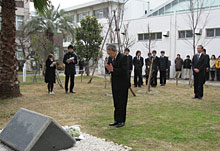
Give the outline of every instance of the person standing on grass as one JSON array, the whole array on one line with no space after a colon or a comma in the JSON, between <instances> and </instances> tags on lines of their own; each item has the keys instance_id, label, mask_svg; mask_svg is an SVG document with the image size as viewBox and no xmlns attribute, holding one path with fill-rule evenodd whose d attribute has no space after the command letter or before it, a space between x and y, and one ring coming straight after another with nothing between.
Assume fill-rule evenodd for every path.
<instances>
[{"instance_id":1,"label":"person standing on grass","mask_svg":"<svg viewBox=\"0 0 220 151\"><path fill-rule=\"evenodd\" d=\"M184 77L186 80L190 78L191 74L191 62L190 57L191 56L187 55L185 60L184 61L183 65L184 73Z\"/></svg>"},{"instance_id":2,"label":"person standing on grass","mask_svg":"<svg viewBox=\"0 0 220 151\"><path fill-rule=\"evenodd\" d=\"M142 58L141 55L141 51L138 50L136 53L136 55L133 60L134 70L134 86L137 87L137 86L141 87L143 84L142 69L142 68L144 64L143 56Z\"/></svg>"},{"instance_id":3,"label":"person standing on grass","mask_svg":"<svg viewBox=\"0 0 220 151\"><path fill-rule=\"evenodd\" d=\"M176 74L175 78L179 79L181 76L182 68L183 64L183 60L180 56L180 54L177 54L177 58L175 60L175 64Z\"/></svg>"},{"instance_id":4,"label":"person standing on grass","mask_svg":"<svg viewBox=\"0 0 220 151\"><path fill-rule=\"evenodd\" d=\"M148 53L148 58L145 59L145 68L146 66L145 71L146 81L146 85L147 85L150 71L150 68L152 60L151 61L152 57L152 54L150 53Z\"/></svg>"},{"instance_id":5,"label":"person standing on grass","mask_svg":"<svg viewBox=\"0 0 220 151\"><path fill-rule=\"evenodd\" d=\"M152 87L156 87L157 85L157 75L158 71L159 59L156 55L157 51L156 53L156 50L153 50L152 53L153 57L152 55L153 61L152 72L152 76L151 85Z\"/></svg>"},{"instance_id":6,"label":"person standing on grass","mask_svg":"<svg viewBox=\"0 0 220 151\"><path fill-rule=\"evenodd\" d=\"M127 59L128 63L129 77L129 89L131 86L131 75L133 68L132 57L133 56L129 55L130 51L128 48L125 48L124 53L128 58Z\"/></svg>"},{"instance_id":7,"label":"person standing on grass","mask_svg":"<svg viewBox=\"0 0 220 151\"><path fill-rule=\"evenodd\" d=\"M212 55L210 61L210 70L211 76L211 80L214 81L215 77L216 63L216 59L215 55Z\"/></svg>"},{"instance_id":8,"label":"person standing on grass","mask_svg":"<svg viewBox=\"0 0 220 151\"><path fill-rule=\"evenodd\" d=\"M203 53L205 57L205 62L206 66L205 69L206 67L205 72L204 75L205 73L204 85L206 81L209 80L209 72L210 64L210 60L209 56L206 52L206 49L203 49L202 53Z\"/></svg>"},{"instance_id":9,"label":"person standing on grass","mask_svg":"<svg viewBox=\"0 0 220 151\"><path fill-rule=\"evenodd\" d=\"M220 55L216 61L216 67L217 77L217 81L220 81Z\"/></svg>"},{"instance_id":10,"label":"person standing on grass","mask_svg":"<svg viewBox=\"0 0 220 151\"><path fill-rule=\"evenodd\" d=\"M203 88L205 75L205 71L207 66L206 57L202 52L203 52L203 47L202 45L198 45L197 49L198 53L197 54L193 56L192 62L192 66L194 78L194 94L195 94L193 98L196 99L202 99L203 97Z\"/></svg>"},{"instance_id":11,"label":"person standing on grass","mask_svg":"<svg viewBox=\"0 0 220 151\"><path fill-rule=\"evenodd\" d=\"M169 69L168 62L168 57L165 56L165 51L161 51L161 55L159 60L159 64L160 78L160 82L161 86L165 86L166 84L166 72L168 72L168 67Z\"/></svg>"},{"instance_id":12,"label":"person standing on grass","mask_svg":"<svg viewBox=\"0 0 220 151\"><path fill-rule=\"evenodd\" d=\"M73 50L75 48L71 45L69 45L68 48L68 52L64 55L63 62L65 65L65 91L67 95L68 91L68 87L69 80L70 78L70 87L69 92L72 93L77 93L73 90L74 86L74 80L76 72L75 66L77 63L77 57Z\"/></svg>"},{"instance_id":13,"label":"person standing on grass","mask_svg":"<svg viewBox=\"0 0 220 151\"><path fill-rule=\"evenodd\" d=\"M115 110L114 111L114 122L109 124L109 126L115 126L118 128L122 127L125 125L126 117L126 112L128 96L129 82L129 76L127 56L117 51L116 46L112 44L109 44L107 47L107 52L109 56L109 63L105 66L107 70L111 73L111 82L112 90L114 105Z\"/></svg>"},{"instance_id":14,"label":"person standing on grass","mask_svg":"<svg viewBox=\"0 0 220 151\"><path fill-rule=\"evenodd\" d=\"M46 61L46 67L45 78L45 82L48 83L48 94L54 94L53 90L54 86L54 84L56 81L56 77L55 73L56 67L56 61L55 63L53 54L49 54L49 55Z\"/></svg>"}]
</instances>

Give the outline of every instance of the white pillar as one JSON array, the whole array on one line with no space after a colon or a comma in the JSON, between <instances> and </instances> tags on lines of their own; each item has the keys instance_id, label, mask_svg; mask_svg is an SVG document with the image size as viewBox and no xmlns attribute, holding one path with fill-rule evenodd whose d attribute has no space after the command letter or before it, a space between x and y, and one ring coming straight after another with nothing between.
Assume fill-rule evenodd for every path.
<instances>
[{"instance_id":1,"label":"white pillar","mask_svg":"<svg viewBox=\"0 0 220 151\"><path fill-rule=\"evenodd\" d=\"M23 82L26 82L26 63L25 61L23 68Z\"/></svg>"}]
</instances>

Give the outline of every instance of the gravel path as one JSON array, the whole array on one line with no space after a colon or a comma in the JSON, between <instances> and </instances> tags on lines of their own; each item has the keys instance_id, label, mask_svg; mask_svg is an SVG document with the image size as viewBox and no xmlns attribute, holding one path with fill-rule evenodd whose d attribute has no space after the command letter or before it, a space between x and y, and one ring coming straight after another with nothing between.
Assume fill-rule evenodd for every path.
<instances>
[{"instance_id":1,"label":"gravel path","mask_svg":"<svg viewBox=\"0 0 220 151\"><path fill-rule=\"evenodd\" d=\"M83 133L82 135L83 135L85 139L80 141L77 141L74 147L70 148L66 150L61 150L64 151L128 151L132 150L132 148L125 146L116 144L112 142L109 142L104 139L98 138L94 136L92 136L88 134ZM6 146L0 143L0 151L13 151L10 149Z\"/></svg>"}]
</instances>

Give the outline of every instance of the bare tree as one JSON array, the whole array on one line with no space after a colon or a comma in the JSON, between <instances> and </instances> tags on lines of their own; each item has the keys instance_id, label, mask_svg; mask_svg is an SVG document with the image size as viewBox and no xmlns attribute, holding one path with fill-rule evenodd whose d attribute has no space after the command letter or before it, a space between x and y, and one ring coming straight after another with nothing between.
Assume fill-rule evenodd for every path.
<instances>
[{"instance_id":1,"label":"bare tree","mask_svg":"<svg viewBox=\"0 0 220 151\"><path fill-rule=\"evenodd\" d=\"M146 32L143 36L145 37L143 37L146 42L142 44L145 45L143 46L147 48L149 53L150 53L153 48L155 44L155 40L154 42L155 37L153 37L154 34L152 33L149 22L147 25L147 34Z\"/></svg>"},{"instance_id":2,"label":"bare tree","mask_svg":"<svg viewBox=\"0 0 220 151\"><path fill-rule=\"evenodd\" d=\"M201 42L201 36L197 36L197 30L205 28L208 22L208 19L210 11L209 9L207 14L204 13L204 5L207 0L189 0L189 4L188 9L189 9L189 13L187 13L187 15L186 22L187 22L190 29L192 33L192 40L190 40L185 37L184 39L187 44L192 47L193 51L193 54L197 53L196 52L196 48L199 43L205 44L205 41ZM184 34L183 36L185 36ZM208 44L207 42L206 44Z\"/></svg>"},{"instance_id":3,"label":"bare tree","mask_svg":"<svg viewBox=\"0 0 220 151\"><path fill-rule=\"evenodd\" d=\"M123 25L123 30L122 35L123 33L122 49L124 50L125 48L129 48L133 46L135 43L136 39L133 35L129 35L128 29L129 27L129 23Z\"/></svg>"}]
</instances>

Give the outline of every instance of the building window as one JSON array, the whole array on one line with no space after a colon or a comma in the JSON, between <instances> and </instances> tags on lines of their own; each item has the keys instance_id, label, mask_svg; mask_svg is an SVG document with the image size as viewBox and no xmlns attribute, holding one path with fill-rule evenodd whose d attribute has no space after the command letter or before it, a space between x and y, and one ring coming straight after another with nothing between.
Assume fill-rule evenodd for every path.
<instances>
[{"instance_id":1,"label":"building window","mask_svg":"<svg viewBox=\"0 0 220 151\"><path fill-rule=\"evenodd\" d=\"M206 29L206 36L209 37L215 37L220 36L220 28L214 28L212 29Z\"/></svg>"},{"instance_id":2,"label":"building window","mask_svg":"<svg viewBox=\"0 0 220 151\"><path fill-rule=\"evenodd\" d=\"M186 30L186 38L192 38L193 36L192 30L188 30L187 32Z\"/></svg>"},{"instance_id":3,"label":"building window","mask_svg":"<svg viewBox=\"0 0 220 151\"><path fill-rule=\"evenodd\" d=\"M186 30L184 31L178 31L178 33L179 39L192 38L193 36L192 30Z\"/></svg>"},{"instance_id":4,"label":"building window","mask_svg":"<svg viewBox=\"0 0 220 151\"><path fill-rule=\"evenodd\" d=\"M23 23L24 19L24 16L16 16L16 30L21 30L22 28Z\"/></svg>"},{"instance_id":5,"label":"building window","mask_svg":"<svg viewBox=\"0 0 220 151\"><path fill-rule=\"evenodd\" d=\"M149 33L151 34L148 33L138 34L138 41L147 40L151 39L152 40L158 40L162 39L162 32L157 32L159 33Z\"/></svg>"},{"instance_id":6,"label":"building window","mask_svg":"<svg viewBox=\"0 0 220 151\"><path fill-rule=\"evenodd\" d=\"M24 59L23 56L24 58L22 48L19 44L19 46L16 46L16 53L15 53L17 60L23 60Z\"/></svg>"},{"instance_id":7,"label":"building window","mask_svg":"<svg viewBox=\"0 0 220 151\"><path fill-rule=\"evenodd\" d=\"M109 13L109 12L108 8L104 8L104 9L95 10L93 11L94 17L95 15L97 19L106 18L108 17Z\"/></svg>"},{"instance_id":8,"label":"building window","mask_svg":"<svg viewBox=\"0 0 220 151\"><path fill-rule=\"evenodd\" d=\"M216 36L220 36L220 28L217 28L215 34L216 32Z\"/></svg>"},{"instance_id":9,"label":"building window","mask_svg":"<svg viewBox=\"0 0 220 151\"><path fill-rule=\"evenodd\" d=\"M138 41L144 40L143 35L145 34L138 34Z\"/></svg>"},{"instance_id":10,"label":"building window","mask_svg":"<svg viewBox=\"0 0 220 151\"><path fill-rule=\"evenodd\" d=\"M148 40L149 38L149 34L144 34L144 40Z\"/></svg>"},{"instance_id":11,"label":"building window","mask_svg":"<svg viewBox=\"0 0 220 151\"><path fill-rule=\"evenodd\" d=\"M161 33L156 33L156 39L162 39L162 33L160 32Z\"/></svg>"},{"instance_id":12,"label":"building window","mask_svg":"<svg viewBox=\"0 0 220 151\"><path fill-rule=\"evenodd\" d=\"M15 1L15 3L16 7L23 8L24 8L24 1Z\"/></svg>"},{"instance_id":13,"label":"building window","mask_svg":"<svg viewBox=\"0 0 220 151\"><path fill-rule=\"evenodd\" d=\"M87 17L85 16L89 16L89 12L85 12L83 13L77 14L77 22L80 22L82 18L83 19Z\"/></svg>"}]
</instances>

